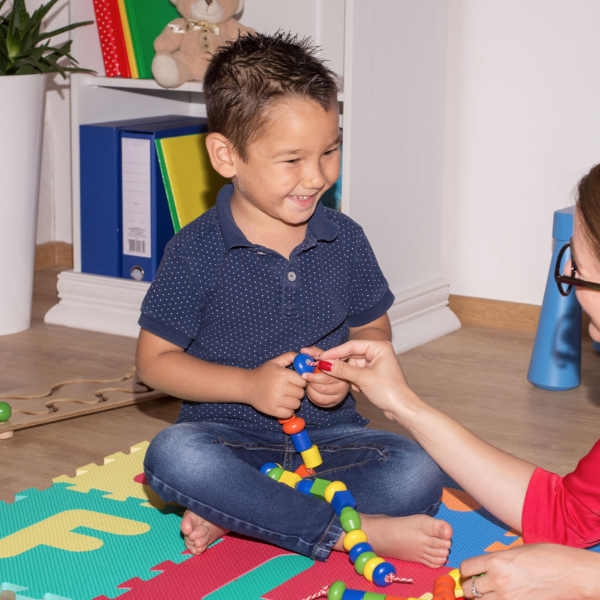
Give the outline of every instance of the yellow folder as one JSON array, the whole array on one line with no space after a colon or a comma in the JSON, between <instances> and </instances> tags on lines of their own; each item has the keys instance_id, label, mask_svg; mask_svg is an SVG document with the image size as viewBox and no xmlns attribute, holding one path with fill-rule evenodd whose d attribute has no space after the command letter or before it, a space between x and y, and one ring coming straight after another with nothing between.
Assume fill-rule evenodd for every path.
<instances>
[{"instance_id":1,"label":"yellow folder","mask_svg":"<svg viewBox=\"0 0 600 600\"><path fill-rule=\"evenodd\" d=\"M230 181L217 173L212 167L205 144L206 133L160 139L156 140L157 151L163 179L165 186L175 233L199 216L215 204L217 195L220 189Z\"/></svg>"}]
</instances>

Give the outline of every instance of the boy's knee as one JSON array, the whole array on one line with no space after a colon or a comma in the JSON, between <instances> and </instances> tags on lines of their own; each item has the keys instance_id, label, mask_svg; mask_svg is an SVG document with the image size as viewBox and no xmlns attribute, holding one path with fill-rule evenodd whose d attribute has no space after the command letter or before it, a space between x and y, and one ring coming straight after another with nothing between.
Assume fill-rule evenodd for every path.
<instances>
[{"instance_id":1,"label":"boy's knee","mask_svg":"<svg viewBox=\"0 0 600 600\"><path fill-rule=\"evenodd\" d=\"M196 478L200 477L206 470L206 463L210 463L210 452L206 447L211 447L210 440L202 441L202 434L191 435L188 425L184 423L169 427L158 433L148 447L144 462L144 469L146 474L164 481L177 481L193 472Z\"/></svg>"}]
</instances>

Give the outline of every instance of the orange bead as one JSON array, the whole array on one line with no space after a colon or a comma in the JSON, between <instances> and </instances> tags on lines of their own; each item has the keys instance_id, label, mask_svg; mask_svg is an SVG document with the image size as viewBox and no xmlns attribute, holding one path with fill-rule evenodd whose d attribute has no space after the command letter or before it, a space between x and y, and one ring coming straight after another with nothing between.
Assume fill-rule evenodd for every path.
<instances>
[{"instance_id":1,"label":"orange bead","mask_svg":"<svg viewBox=\"0 0 600 600\"><path fill-rule=\"evenodd\" d=\"M305 420L299 417L295 417L288 421L284 424L282 428L285 434L290 435L298 433L305 428Z\"/></svg>"},{"instance_id":2,"label":"orange bead","mask_svg":"<svg viewBox=\"0 0 600 600\"><path fill-rule=\"evenodd\" d=\"M435 583L434 586L434 595L435 595L439 592L445 590L449 591L453 593L455 588L448 583L447 582L444 582L440 583Z\"/></svg>"},{"instance_id":3,"label":"orange bead","mask_svg":"<svg viewBox=\"0 0 600 600\"><path fill-rule=\"evenodd\" d=\"M447 574L445 574L436 578L434 584L436 586L441 583L447 583L453 590L455 587L455 579L451 576Z\"/></svg>"},{"instance_id":4,"label":"orange bead","mask_svg":"<svg viewBox=\"0 0 600 600\"><path fill-rule=\"evenodd\" d=\"M436 592L435 590L434 593L434 598L437 600L455 600L455 593L452 591L445 589L446 590Z\"/></svg>"},{"instance_id":5,"label":"orange bead","mask_svg":"<svg viewBox=\"0 0 600 600\"><path fill-rule=\"evenodd\" d=\"M296 418L295 415L287 419L279 419L278 422L283 425L284 424Z\"/></svg>"}]
</instances>

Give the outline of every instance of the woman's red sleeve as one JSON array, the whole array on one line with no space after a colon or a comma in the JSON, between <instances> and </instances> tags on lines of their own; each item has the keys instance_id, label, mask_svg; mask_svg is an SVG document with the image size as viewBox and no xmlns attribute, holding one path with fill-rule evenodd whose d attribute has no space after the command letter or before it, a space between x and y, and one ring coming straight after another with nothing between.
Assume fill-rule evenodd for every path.
<instances>
[{"instance_id":1,"label":"woman's red sleeve","mask_svg":"<svg viewBox=\"0 0 600 600\"><path fill-rule=\"evenodd\" d=\"M547 542L582 548L600 544L600 439L588 454L579 463L574 472L562 477L539 468L534 472L527 490L522 517L523 535L525 543Z\"/></svg>"}]
</instances>

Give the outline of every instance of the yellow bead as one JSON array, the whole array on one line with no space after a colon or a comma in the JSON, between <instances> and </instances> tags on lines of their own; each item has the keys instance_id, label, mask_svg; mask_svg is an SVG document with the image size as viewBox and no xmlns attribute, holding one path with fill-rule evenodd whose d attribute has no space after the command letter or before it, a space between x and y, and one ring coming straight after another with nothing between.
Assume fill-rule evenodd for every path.
<instances>
[{"instance_id":1,"label":"yellow bead","mask_svg":"<svg viewBox=\"0 0 600 600\"><path fill-rule=\"evenodd\" d=\"M326 489L324 494L326 502L331 503L334 494L338 491L342 491L347 490L346 486L343 482L339 481L334 481L329 484Z\"/></svg>"},{"instance_id":2,"label":"yellow bead","mask_svg":"<svg viewBox=\"0 0 600 600\"><path fill-rule=\"evenodd\" d=\"M322 459L318 447L313 444L311 448L302 452L301 453L305 466L309 469L314 469L322 464Z\"/></svg>"},{"instance_id":3,"label":"yellow bead","mask_svg":"<svg viewBox=\"0 0 600 600\"><path fill-rule=\"evenodd\" d=\"M363 575L368 581L373 582L373 572L376 566L386 561L380 557L374 557L369 560L365 565L363 571Z\"/></svg>"},{"instance_id":4,"label":"yellow bead","mask_svg":"<svg viewBox=\"0 0 600 600\"><path fill-rule=\"evenodd\" d=\"M366 542L367 540L367 536L365 532L361 530L353 530L345 535L343 542L344 549L349 552L356 544Z\"/></svg>"},{"instance_id":5,"label":"yellow bead","mask_svg":"<svg viewBox=\"0 0 600 600\"><path fill-rule=\"evenodd\" d=\"M447 574L450 575L455 581L455 590L462 593L462 584L464 580L463 579L460 574L460 570L457 568L452 570Z\"/></svg>"},{"instance_id":6,"label":"yellow bead","mask_svg":"<svg viewBox=\"0 0 600 600\"><path fill-rule=\"evenodd\" d=\"M287 471L284 472L279 479L279 482L287 485L290 487L295 488L296 483L302 479L298 474Z\"/></svg>"}]
</instances>

